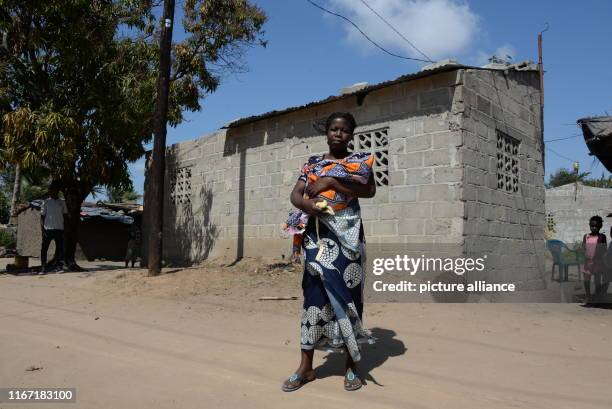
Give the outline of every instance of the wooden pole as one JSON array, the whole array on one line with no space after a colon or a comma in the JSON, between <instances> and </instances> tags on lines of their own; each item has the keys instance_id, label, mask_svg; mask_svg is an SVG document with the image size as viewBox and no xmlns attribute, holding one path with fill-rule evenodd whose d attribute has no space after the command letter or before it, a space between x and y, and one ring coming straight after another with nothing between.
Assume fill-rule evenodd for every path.
<instances>
[{"instance_id":1,"label":"wooden pole","mask_svg":"<svg viewBox=\"0 0 612 409\"><path fill-rule=\"evenodd\" d=\"M579 162L574 162L573 165L575 180L575 192L574 201L578 200L577 199L578 180L579 169L580 165Z\"/></svg>"},{"instance_id":2,"label":"wooden pole","mask_svg":"<svg viewBox=\"0 0 612 409\"><path fill-rule=\"evenodd\" d=\"M151 177L148 188L150 193L148 206L149 214L148 227L149 232L148 249L148 276L158 275L161 271L163 240L163 213L164 191L165 158L166 148L166 129L168 105L169 82L171 67L171 49L175 0L165 0L160 43L160 58L157 88L156 111L154 129L154 142L151 169Z\"/></svg>"},{"instance_id":3,"label":"wooden pole","mask_svg":"<svg viewBox=\"0 0 612 409\"><path fill-rule=\"evenodd\" d=\"M545 173L545 155L544 132L544 79L543 56L542 37L542 33L548 30L549 26L546 22L546 28L538 34L538 53L539 57L538 62L539 75L540 85L540 129L541 133L542 159L542 165Z\"/></svg>"}]
</instances>

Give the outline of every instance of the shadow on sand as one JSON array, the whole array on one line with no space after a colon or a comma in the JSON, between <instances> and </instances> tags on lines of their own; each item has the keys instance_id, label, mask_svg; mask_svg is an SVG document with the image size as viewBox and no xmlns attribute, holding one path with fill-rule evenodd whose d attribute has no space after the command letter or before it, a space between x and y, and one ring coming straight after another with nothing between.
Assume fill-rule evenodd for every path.
<instances>
[{"instance_id":1,"label":"shadow on sand","mask_svg":"<svg viewBox=\"0 0 612 409\"><path fill-rule=\"evenodd\" d=\"M362 348L362 359L358 365L358 370L364 383L370 381L379 386L384 386L371 375L372 370L383 365L389 358L403 355L407 350L403 342L395 337L396 333L392 330L380 328L372 328L372 334L376 339L375 345L367 345ZM338 353L330 353L322 358L326 361L315 369L316 378L325 378L331 376L344 376L345 359L347 355Z\"/></svg>"}]
</instances>

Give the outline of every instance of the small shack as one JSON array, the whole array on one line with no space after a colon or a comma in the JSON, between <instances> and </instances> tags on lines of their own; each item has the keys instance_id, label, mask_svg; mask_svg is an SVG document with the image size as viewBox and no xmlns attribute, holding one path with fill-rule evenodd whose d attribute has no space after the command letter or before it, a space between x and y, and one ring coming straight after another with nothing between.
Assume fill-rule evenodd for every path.
<instances>
[{"instance_id":1,"label":"small shack","mask_svg":"<svg viewBox=\"0 0 612 409\"><path fill-rule=\"evenodd\" d=\"M125 257L130 228L134 225L140 229L142 220L143 206L138 204L109 204L101 202L95 203L84 202L81 208L81 221L79 226L77 251L76 256L77 260L86 260L91 261L98 260L123 261ZM30 203L28 207L21 212L18 217L17 242L17 250L20 255L31 257L40 257L42 239L40 223L40 211L42 204L41 199ZM48 251L50 255L55 253L54 242Z\"/></svg>"}]
</instances>

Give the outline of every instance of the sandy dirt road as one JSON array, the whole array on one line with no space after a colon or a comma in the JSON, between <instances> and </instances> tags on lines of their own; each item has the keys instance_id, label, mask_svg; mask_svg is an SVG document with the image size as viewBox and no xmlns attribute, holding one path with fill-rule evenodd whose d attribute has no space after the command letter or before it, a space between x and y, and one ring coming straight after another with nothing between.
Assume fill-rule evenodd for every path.
<instances>
[{"instance_id":1,"label":"sandy dirt road","mask_svg":"<svg viewBox=\"0 0 612 409\"><path fill-rule=\"evenodd\" d=\"M353 394L342 390L342 355L316 353L317 380L292 393L281 393L280 384L297 366L301 301L257 301L260 295L299 295L300 273L286 270L255 272L251 265L229 271L195 269L172 271L160 277L146 278L141 270L120 270L40 276L0 276L0 387L77 387L77 402L72 404L0 404L0 408L287 408L471 408L530 408L571 409L608 408L612 406L612 310L586 309L574 304L367 304L364 322L380 341L365 350L362 371L367 374L367 386ZM42 369L26 371L32 366Z\"/></svg>"}]
</instances>

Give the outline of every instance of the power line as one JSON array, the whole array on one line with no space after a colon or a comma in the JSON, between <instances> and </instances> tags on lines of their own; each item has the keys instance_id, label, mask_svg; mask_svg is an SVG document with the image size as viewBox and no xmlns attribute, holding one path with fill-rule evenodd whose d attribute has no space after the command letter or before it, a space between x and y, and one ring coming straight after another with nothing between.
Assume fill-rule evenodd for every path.
<instances>
[{"instance_id":1,"label":"power line","mask_svg":"<svg viewBox=\"0 0 612 409\"><path fill-rule=\"evenodd\" d=\"M307 2L325 12L333 15L343 19L348 22L352 25L369 41L378 48L384 52L388 54L397 58L416 61L423 62L432 62L430 59L426 60L415 58L403 56L394 53L389 51L377 43L373 40L358 26L352 21L346 17L340 14L331 11L317 4L310 0L306 0Z\"/></svg>"},{"instance_id":2,"label":"power line","mask_svg":"<svg viewBox=\"0 0 612 409\"><path fill-rule=\"evenodd\" d=\"M545 148L554 154L564 159L568 160L572 162L579 162L575 160L567 157L555 151L550 148L547 147Z\"/></svg>"},{"instance_id":3,"label":"power line","mask_svg":"<svg viewBox=\"0 0 612 409\"><path fill-rule=\"evenodd\" d=\"M553 139L543 141L546 142L544 143L551 142L557 141L570 139L582 136L583 135L577 134L579 135L574 135L566 137Z\"/></svg>"},{"instance_id":4,"label":"power line","mask_svg":"<svg viewBox=\"0 0 612 409\"><path fill-rule=\"evenodd\" d=\"M375 10L364 0L360 0L364 5L378 17L389 27L396 33L412 47L418 52L431 62L433 63L434 62L431 58L418 48L410 41L390 23L382 16Z\"/></svg>"}]
</instances>

